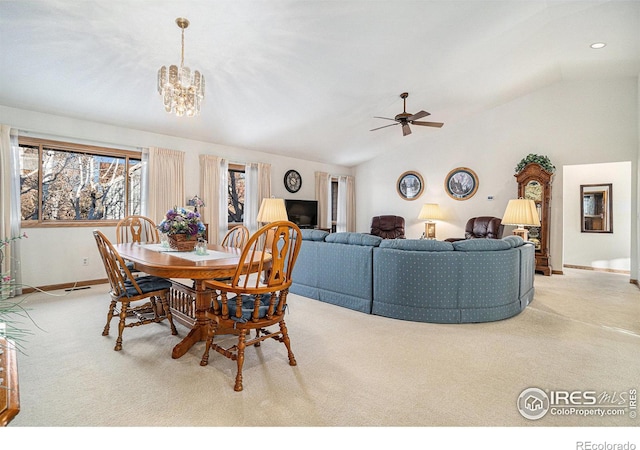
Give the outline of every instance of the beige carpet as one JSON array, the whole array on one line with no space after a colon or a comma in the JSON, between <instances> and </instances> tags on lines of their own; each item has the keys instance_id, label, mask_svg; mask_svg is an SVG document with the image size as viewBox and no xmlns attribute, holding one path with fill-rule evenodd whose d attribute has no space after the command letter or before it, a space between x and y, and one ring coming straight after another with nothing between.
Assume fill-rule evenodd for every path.
<instances>
[{"instance_id":1,"label":"beige carpet","mask_svg":"<svg viewBox=\"0 0 640 450\"><path fill-rule=\"evenodd\" d=\"M108 303L106 285L79 291L29 295L25 303L39 327L25 344L27 355L19 355L21 411L9 427L213 426L396 427L512 427L638 427L640 420L625 415L609 417L555 416L548 414L537 422L523 418L515 404L524 388L618 393L640 388L640 290L624 275L567 269L564 275L536 276L536 295L532 304L520 315L504 321L480 324L447 325L407 322L363 314L292 294L287 322L298 367L289 367L284 346L271 341L246 352L243 393L233 392L235 363L213 352L209 367L198 366L204 344L197 345L176 361L169 356L179 338L171 335L166 323L125 330L123 352L113 352L115 323L110 337L101 336ZM187 329L177 326L182 337Z\"/></svg>"}]
</instances>

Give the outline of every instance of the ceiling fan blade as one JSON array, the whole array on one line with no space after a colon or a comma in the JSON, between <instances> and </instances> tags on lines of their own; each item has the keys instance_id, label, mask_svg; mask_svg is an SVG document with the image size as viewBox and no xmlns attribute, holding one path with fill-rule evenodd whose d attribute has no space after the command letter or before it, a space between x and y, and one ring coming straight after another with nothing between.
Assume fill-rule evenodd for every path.
<instances>
[{"instance_id":1,"label":"ceiling fan blade","mask_svg":"<svg viewBox=\"0 0 640 450\"><path fill-rule=\"evenodd\" d=\"M415 125L428 126L441 128L444 124L439 122L432 122L418 121L414 121L413 120L412 125Z\"/></svg>"},{"instance_id":2,"label":"ceiling fan blade","mask_svg":"<svg viewBox=\"0 0 640 450\"><path fill-rule=\"evenodd\" d=\"M407 135L411 134L411 130L408 124L407 123L403 123L402 126L403 136L407 136Z\"/></svg>"},{"instance_id":3,"label":"ceiling fan blade","mask_svg":"<svg viewBox=\"0 0 640 450\"><path fill-rule=\"evenodd\" d=\"M410 121L416 120L430 115L431 114L427 112L422 110L417 113L413 114L413 115L408 117L407 120Z\"/></svg>"},{"instance_id":4,"label":"ceiling fan blade","mask_svg":"<svg viewBox=\"0 0 640 450\"><path fill-rule=\"evenodd\" d=\"M382 117L376 116L373 117L375 118L389 120L395 121L395 119L391 118Z\"/></svg>"},{"instance_id":5,"label":"ceiling fan blade","mask_svg":"<svg viewBox=\"0 0 640 450\"><path fill-rule=\"evenodd\" d=\"M376 128L369 130L371 131L380 130L378 129L386 128L392 126L398 125L400 123L395 123L393 124L387 125Z\"/></svg>"}]
</instances>

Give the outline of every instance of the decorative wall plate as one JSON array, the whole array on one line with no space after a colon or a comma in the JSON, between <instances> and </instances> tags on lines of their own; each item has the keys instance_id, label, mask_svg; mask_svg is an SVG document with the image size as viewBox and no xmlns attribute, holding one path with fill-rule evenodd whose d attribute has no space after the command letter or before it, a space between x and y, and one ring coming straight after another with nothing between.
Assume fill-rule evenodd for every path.
<instances>
[{"instance_id":1,"label":"decorative wall plate","mask_svg":"<svg viewBox=\"0 0 640 450\"><path fill-rule=\"evenodd\" d=\"M407 171L400 176L396 186L398 194L405 200L414 200L420 197L424 189L424 181L421 175L414 171Z\"/></svg>"},{"instance_id":2,"label":"decorative wall plate","mask_svg":"<svg viewBox=\"0 0 640 450\"><path fill-rule=\"evenodd\" d=\"M301 175L295 170L288 170L285 174L284 179L284 183L285 187L289 192L294 193L299 191L301 187L302 182Z\"/></svg>"},{"instance_id":3,"label":"decorative wall plate","mask_svg":"<svg viewBox=\"0 0 640 450\"><path fill-rule=\"evenodd\" d=\"M450 171L445 180L445 190L450 197L456 200L466 200L472 197L476 192L478 188L478 178L474 171L465 167L460 167Z\"/></svg>"}]
</instances>

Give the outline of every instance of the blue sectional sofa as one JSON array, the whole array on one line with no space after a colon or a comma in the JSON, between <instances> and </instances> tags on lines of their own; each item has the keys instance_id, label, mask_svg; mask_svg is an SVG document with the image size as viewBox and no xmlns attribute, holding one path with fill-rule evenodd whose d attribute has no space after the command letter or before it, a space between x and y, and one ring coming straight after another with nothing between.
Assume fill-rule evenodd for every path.
<instances>
[{"instance_id":1,"label":"blue sectional sofa","mask_svg":"<svg viewBox=\"0 0 640 450\"><path fill-rule=\"evenodd\" d=\"M428 240L386 240L363 233L329 233L317 230L302 230L303 242L293 274L293 282L290 292L367 313L399 319L425 322L446 323L486 322L504 319L518 314L532 301L534 294L534 246L517 236L509 236L502 239L479 239L451 242Z\"/></svg>"},{"instance_id":2,"label":"blue sectional sofa","mask_svg":"<svg viewBox=\"0 0 640 450\"><path fill-rule=\"evenodd\" d=\"M367 313L371 313L373 294L373 250L384 240L379 237L361 233L333 233L317 230L302 230L303 241L292 276L293 282L289 292Z\"/></svg>"}]
</instances>

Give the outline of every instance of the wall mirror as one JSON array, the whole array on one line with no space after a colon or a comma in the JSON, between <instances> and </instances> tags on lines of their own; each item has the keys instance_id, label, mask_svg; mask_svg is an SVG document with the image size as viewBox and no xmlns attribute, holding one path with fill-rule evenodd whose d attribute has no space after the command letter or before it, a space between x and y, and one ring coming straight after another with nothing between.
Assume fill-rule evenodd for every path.
<instances>
[{"instance_id":1,"label":"wall mirror","mask_svg":"<svg viewBox=\"0 0 640 450\"><path fill-rule=\"evenodd\" d=\"M612 220L612 184L599 184L595 185L580 185L581 195L581 231L588 233L613 233Z\"/></svg>"}]
</instances>

